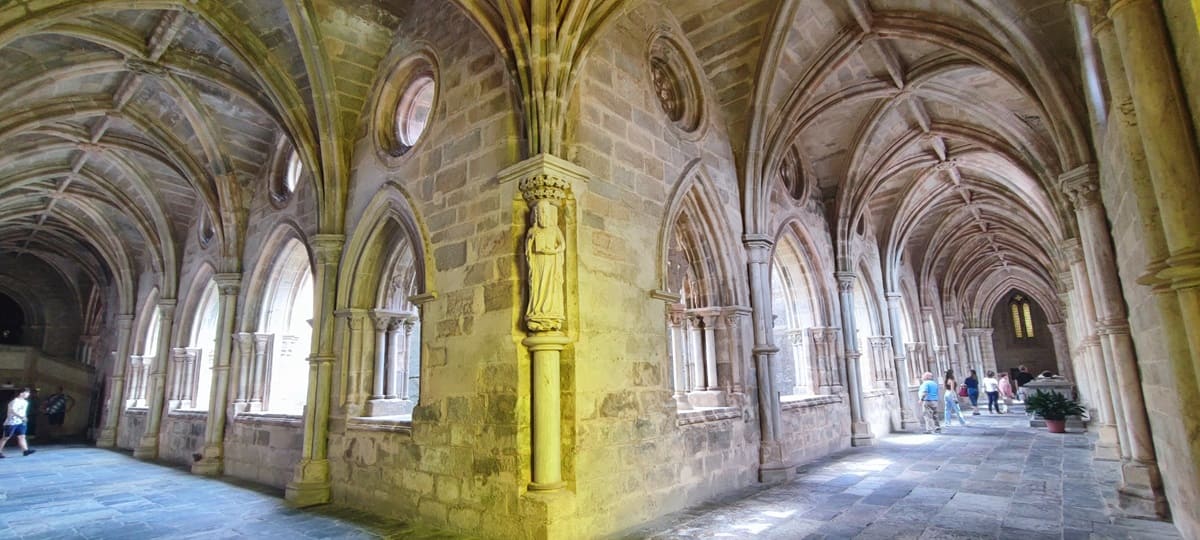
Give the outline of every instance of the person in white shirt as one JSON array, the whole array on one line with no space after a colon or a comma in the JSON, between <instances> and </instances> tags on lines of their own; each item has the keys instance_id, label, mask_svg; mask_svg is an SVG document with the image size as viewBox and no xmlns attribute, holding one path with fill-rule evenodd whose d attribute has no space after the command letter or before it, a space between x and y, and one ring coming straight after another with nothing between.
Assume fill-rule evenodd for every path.
<instances>
[{"instance_id":1,"label":"person in white shirt","mask_svg":"<svg viewBox=\"0 0 1200 540\"><path fill-rule=\"evenodd\" d=\"M989 414L997 414L1001 413L999 403L999 383L995 376L995 371L988 371L986 376L982 382L984 390L988 398L988 406Z\"/></svg>"},{"instance_id":2,"label":"person in white shirt","mask_svg":"<svg viewBox=\"0 0 1200 540\"><path fill-rule=\"evenodd\" d=\"M24 456L28 456L36 451L28 448L25 434L28 421L27 415L28 407L28 398L31 391L24 387L14 399L9 402L7 409L7 415L3 427L3 434L0 438L0 459L5 457L2 452L9 439L15 436Z\"/></svg>"}]
</instances>

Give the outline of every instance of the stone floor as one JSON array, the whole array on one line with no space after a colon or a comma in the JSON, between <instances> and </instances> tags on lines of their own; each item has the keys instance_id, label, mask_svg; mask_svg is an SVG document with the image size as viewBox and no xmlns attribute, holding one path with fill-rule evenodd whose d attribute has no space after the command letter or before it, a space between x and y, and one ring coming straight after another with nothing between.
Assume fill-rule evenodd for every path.
<instances>
[{"instance_id":1,"label":"stone floor","mask_svg":"<svg viewBox=\"0 0 1200 540\"><path fill-rule=\"evenodd\" d=\"M851 449L804 466L794 481L771 487L752 487L723 500L665 517L625 535L626 539L743 538L768 539L839 538L1167 539L1179 537L1172 524L1126 518L1113 509L1117 472L1116 463L1091 461L1092 440L1084 433L1053 435L1028 427L1023 414L1001 416L969 416L969 427L952 426L940 435L898 434L879 441L875 447ZM403 538L453 538L448 535L343 509L296 510L287 507L275 491L228 481L194 476L180 469L138 461L122 453L75 446L39 446L40 452L25 458L12 446L0 466L0 538L45 539Z\"/></svg>"},{"instance_id":2,"label":"stone floor","mask_svg":"<svg viewBox=\"0 0 1200 540\"><path fill-rule=\"evenodd\" d=\"M192 475L183 469L138 461L126 454L76 445L43 446L33 443L39 452L24 458L12 442L0 463L0 539L230 539L241 538L270 539L293 539L458 538L345 509L298 510L287 507L276 490Z\"/></svg>"},{"instance_id":3,"label":"stone floor","mask_svg":"<svg viewBox=\"0 0 1200 540\"><path fill-rule=\"evenodd\" d=\"M1025 414L984 415L967 417L968 427L952 426L937 435L896 434L877 442L877 446L851 449L803 466L794 481L769 488L752 488L724 500L668 516L629 534L627 538L678 539L707 538L801 539L840 538L877 539L1168 539L1181 537L1171 523L1126 518L1114 507L1119 470L1116 463L1092 461L1092 440L1086 433L1050 434L1043 429L1029 429Z\"/></svg>"}]
</instances>

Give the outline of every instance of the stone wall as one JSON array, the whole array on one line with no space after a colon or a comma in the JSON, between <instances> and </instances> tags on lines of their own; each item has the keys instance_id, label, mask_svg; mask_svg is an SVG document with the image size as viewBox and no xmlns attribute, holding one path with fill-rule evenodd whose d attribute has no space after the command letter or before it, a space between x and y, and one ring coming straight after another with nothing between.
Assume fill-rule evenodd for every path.
<instances>
[{"instance_id":1,"label":"stone wall","mask_svg":"<svg viewBox=\"0 0 1200 540\"><path fill-rule=\"evenodd\" d=\"M864 420L870 425L872 434L878 439L888 436L894 430L899 429L901 420L901 411L899 399L894 389L886 388L877 388L864 391L863 404L863 412ZM912 400L915 401L915 394Z\"/></svg>"},{"instance_id":2,"label":"stone wall","mask_svg":"<svg viewBox=\"0 0 1200 540\"><path fill-rule=\"evenodd\" d=\"M1195 482L1177 480L1196 478L1200 473L1200 456L1192 455L1187 431L1180 420L1181 414L1194 414L1194 411L1182 411L1174 382L1176 376L1167 355L1161 319L1154 297L1149 288L1135 282L1149 261L1144 249L1141 224L1138 218L1135 195L1132 189L1114 113L1113 120L1108 123L1102 148L1100 172L1101 192L1111 228L1122 289L1129 312L1129 323L1135 346L1142 389L1158 462L1174 521L1186 538L1200 536L1200 505L1193 504L1200 499L1200 493L1194 491Z\"/></svg>"},{"instance_id":3,"label":"stone wall","mask_svg":"<svg viewBox=\"0 0 1200 540\"><path fill-rule=\"evenodd\" d=\"M225 434L224 473L229 476L245 479L264 485L283 489L292 477L294 467L300 461L303 439L303 422L300 416L253 414L241 414L231 418Z\"/></svg>"},{"instance_id":4,"label":"stone wall","mask_svg":"<svg viewBox=\"0 0 1200 540\"><path fill-rule=\"evenodd\" d=\"M193 454L199 453L203 450L207 413L203 411L171 411L162 418L159 441L158 460L189 466L194 461Z\"/></svg>"},{"instance_id":5,"label":"stone wall","mask_svg":"<svg viewBox=\"0 0 1200 540\"><path fill-rule=\"evenodd\" d=\"M783 445L787 454L787 462L800 465L831 453L849 448L851 439L849 416L849 405L844 394L837 395L808 397L799 399L790 399L782 403Z\"/></svg>"},{"instance_id":6,"label":"stone wall","mask_svg":"<svg viewBox=\"0 0 1200 540\"><path fill-rule=\"evenodd\" d=\"M142 407L138 409L125 409L120 420L118 427L117 447L123 449L132 451L138 447L141 438L145 432L146 428L148 411Z\"/></svg>"}]
</instances>

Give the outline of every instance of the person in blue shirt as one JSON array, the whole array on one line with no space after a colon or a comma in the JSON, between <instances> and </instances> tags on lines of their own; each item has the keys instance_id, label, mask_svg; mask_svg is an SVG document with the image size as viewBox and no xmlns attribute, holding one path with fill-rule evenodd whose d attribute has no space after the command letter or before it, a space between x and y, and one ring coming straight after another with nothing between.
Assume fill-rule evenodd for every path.
<instances>
[{"instance_id":1,"label":"person in blue shirt","mask_svg":"<svg viewBox=\"0 0 1200 540\"><path fill-rule=\"evenodd\" d=\"M922 377L922 382L919 388L918 396L921 403L921 409L924 425L925 433L941 433L940 420L938 414L938 405L939 395L938 384L934 379L932 372L925 372Z\"/></svg>"}]
</instances>

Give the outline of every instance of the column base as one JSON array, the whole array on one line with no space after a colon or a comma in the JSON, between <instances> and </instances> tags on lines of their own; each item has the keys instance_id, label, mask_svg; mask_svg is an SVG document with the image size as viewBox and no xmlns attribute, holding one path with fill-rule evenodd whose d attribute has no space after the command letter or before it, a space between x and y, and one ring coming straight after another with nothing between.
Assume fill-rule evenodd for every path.
<instances>
[{"instance_id":1,"label":"column base","mask_svg":"<svg viewBox=\"0 0 1200 540\"><path fill-rule=\"evenodd\" d=\"M688 400L691 405L695 407L723 407L727 406L727 399L724 391L720 390L699 390L688 393Z\"/></svg>"},{"instance_id":2,"label":"column base","mask_svg":"<svg viewBox=\"0 0 1200 540\"><path fill-rule=\"evenodd\" d=\"M678 393L674 395L674 399L678 410L692 410L693 408L688 399L687 395L683 393Z\"/></svg>"},{"instance_id":3,"label":"column base","mask_svg":"<svg viewBox=\"0 0 1200 540\"><path fill-rule=\"evenodd\" d=\"M565 490L549 491L530 491L520 498L520 511L524 537L539 540L579 537L579 531L574 528L577 511L576 497L573 492Z\"/></svg>"},{"instance_id":4,"label":"column base","mask_svg":"<svg viewBox=\"0 0 1200 540\"><path fill-rule=\"evenodd\" d=\"M1096 424L1098 438L1095 447L1093 459L1101 461L1120 461L1121 459L1119 444L1117 437L1116 429L1113 424Z\"/></svg>"},{"instance_id":5,"label":"column base","mask_svg":"<svg viewBox=\"0 0 1200 540\"><path fill-rule=\"evenodd\" d=\"M851 447L860 447L873 446L874 442L874 438L871 432L870 425L864 422L853 422L852 427Z\"/></svg>"},{"instance_id":6,"label":"column base","mask_svg":"<svg viewBox=\"0 0 1200 540\"><path fill-rule=\"evenodd\" d=\"M789 462L785 458L783 447L777 442L764 442L760 448L760 462L758 476L759 482L768 484L785 482L795 477L795 464Z\"/></svg>"},{"instance_id":7,"label":"column base","mask_svg":"<svg viewBox=\"0 0 1200 540\"><path fill-rule=\"evenodd\" d=\"M222 474L223 470L223 459L220 448L210 447L203 449L202 457L193 463L190 470L194 474L209 476L218 476Z\"/></svg>"},{"instance_id":8,"label":"column base","mask_svg":"<svg viewBox=\"0 0 1200 540\"><path fill-rule=\"evenodd\" d=\"M1127 461L1122 464L1122 483L1118 490L1118 499L1120 508L1127 514L1139 517L1159 519L1165 519L1169 517L1169 507L1163 491L1160 473L1155 463L1143 463L1131 461Z\"/></svg>"},{"instance_id":9,"label":"column base","mask_svg":"<svg viewBox=\"0 0 1200 540\"><path fill-rule=\"evenodd\" d=\"M112 448L116 446L116 429L105 428L97 439L95 445L99 448Z\"/></svg>"},{"instance_id":10,"label":"column base","mask_svg":"<svg viewBox=\"0 0 1200 540\"><path fill-rule=\"evenodd\" d=\"M295 478L286 486L285 499L288 505L295 507L305 507L330 503L331 497L328 464L328 460L302 460L296 470Z\"/></svg>"},{"instance_id":11,"label":"column base","mask_svg":"<svg viewBox=\"0 0 1200 540\"><path fill-rule=\"evenodd\" d=\"M158 444L157 437L143 437L139 443L139 446L133 451L133 455L136 459L149 460L156 459L158 454Z\"/></svg>"},{"instance_id":12,"label":"column base","mask_svg":"<svg viewBox=\"0 0 1200 540\"><path fill-rule=\"evenodd\" d=\"M911 429L919 429L922 427L922 423L918 417L914 413L911 407L902 407L901 422L901 430L907 431Z\"/></svg>"}]
</instances>

